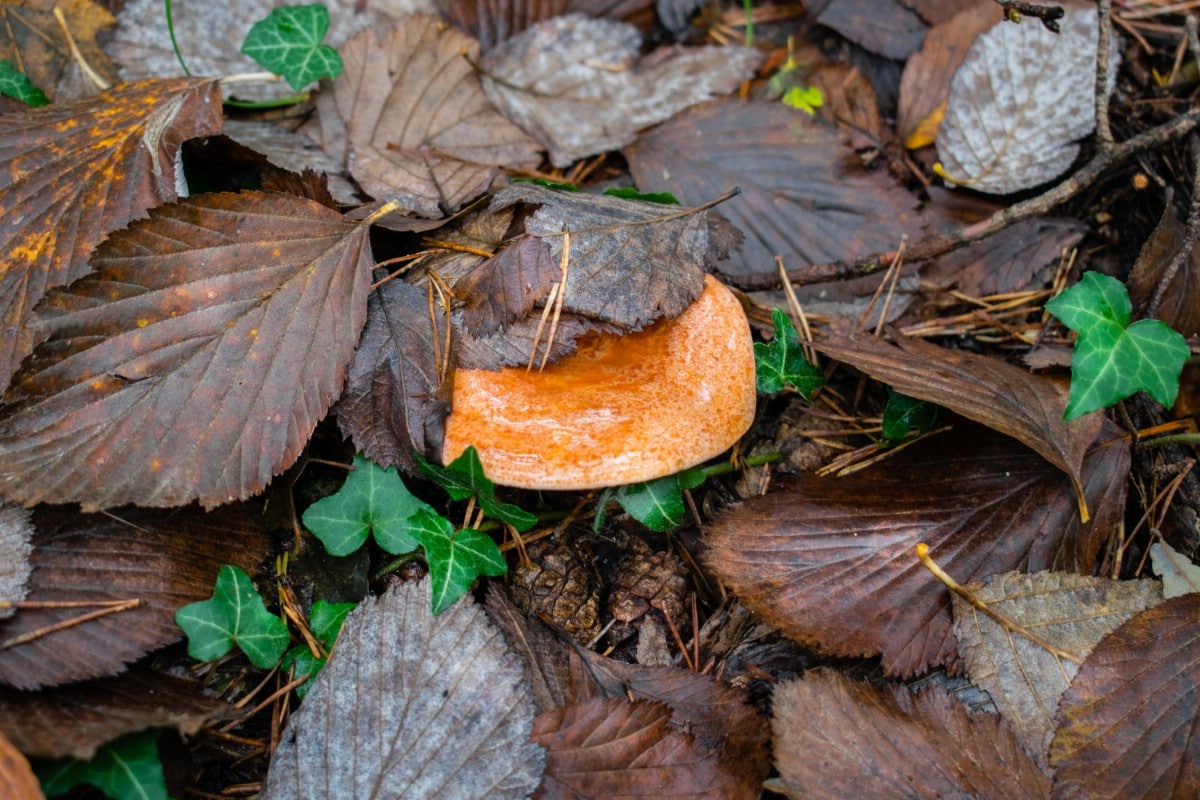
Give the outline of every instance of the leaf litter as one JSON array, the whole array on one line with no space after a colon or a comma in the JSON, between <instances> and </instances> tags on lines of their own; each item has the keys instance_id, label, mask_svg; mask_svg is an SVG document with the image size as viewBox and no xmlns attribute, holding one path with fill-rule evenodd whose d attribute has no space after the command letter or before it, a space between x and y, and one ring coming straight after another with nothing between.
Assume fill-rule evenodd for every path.
<instances>
[{"instance_id":1,"label":"leaf litter","mask_svg":"<svg viewBox=\"0 0 1200 800\"><path fill-rule=\"evenodd\" d=\"M310 435L341 389L347 370L353 377L338 408L342 432L350 434L355 448L412 472L421 455L437 451L447 397L442 387L458 365L523 364L548 345L534 341L556 283L567 287L553 355L569 352L578 333L597 328L634 330L662 316L672 316L695 296L688 288L704 273L718 271L744 288L758 288L776 281L776 255L794 273L806 264L844 260L896 247L902 234L949 225L953 206L936 199L945 191L929 186L934 212L917 211L915 195L899 187L896 176L907 177L927 163L916 153L904 166L889 149L892 131L877 107L897 91L898 63L880 69L860 52L856 59L871 81L804 42L817 63L808 77L828 99L820 117L809 119L802 111L757 101L724 100L674 113L707 95L642 84L647 75L668 75L689 57L708 64L703 79L726 81L727 92L753 70L712 63L711 53L724 54L728 62L757 59L747 48L628 48L611 65L581 57L557 39L550 45L561 65L548 79L569 75L578 66L595 86L569 86L556 98L536 98L515 122L531 130L519 136L524 155L508 162L491 149L470 153L470 123L435 108L437 100L453 98L457 105L448 110L476 109L489 121L487 134L518 127L502 119L478 85L482 74L493 95L512 89L496 82L491 60L512 69L510 55L547 31L553 37L588 28L616 31L611 41L635 40L606 21L572 19L528 27L567 8L568 2L461 8L451 18L470 18L485 46L419 15L383 23L370 9L373 28L360 41L375 38L371 58L383 58L388 32L409 37L404 52L391 51L404 81L381 80L375 89L388 106L376 119L336 104L337 88L318 93L320 108L308 130L332 129L337 164L345 163L362 189L382 175L393 183L368 188L367 194L402 194L407 217L372 230L370 251L365 246L367 226L353 223L370 211L356 210L349 220L330 210L324 217L308 208L285 216L291 234L320 222L361 237L363 255L343 278L351 282L329 303L350 313L287 311L284 301L270 307L264 321L306 317L310 326L338 330L311 345L324 373L310 381L311 358L293 339L282 337L270 353L281 365L262 390L279 391L295 401L319 386L299 417L284 415L301 445L307 440L320 457L349 461L349 448L325 425ZM1108 424L1077 431L1061 424L1062 393L1045 377L1005 368L992 346L1003 341L1002 349L1044 332L1033 312L1040 300L1026 300L1030 313L990 327L991 315L1005 300L982 300L972 340L960 340L961 349L936 351L899 339L901 347L866 340L865 336L817 337L843 348L836 358L890 382L925 387L944 406L1015 437L1023 443L983 431L943 413L949 430L910 447L906 440L880 452L891 455L878 465L836 481L808 476L778 479L765 499L750 498L704 523L715 575L724 578L717 560L743 570L729 585L748 605L795 637L829 652L881 653L885 668L898 676L923 672L931 664L962 666L949 627L948 595L913 563L912 544L925 537L934 545L935 556L964 579L981 579L1005 569L1057 569L1089 573L1102 553L1114 570L1112 535L1125 511L1125 478L1130 473L1128 438ZM757 619L745 638L717 631L738 644L720 643L705 633L693 644L684 611L674 644L660 626L656 644L647 621L635 645L606 657L568 649L537 621L503 614L507 633L538 677L538 707L547 737L561 743L588 731L603 737L622 725L636 734L612 770L596 748L571 746L551 752L552 769L544 772L528 740L518 734L505 756L491 763L522 764L523 795L543 778L544 797L566 785L642 789L647 776L679 776L675 789L701 784L725 796L755 797L766 774L767 749L758 712L746 705L747 694L765 707L765 673L786 680L812 662ZM886 725L859 722L836 726L853 740L824 761L817 742L804 752L808 774L776 753L781 776L778 790L820 796L818 787L845 766L846 793L859 792L863 770L897 761L888 737L895 728L918 747L907 763L923 765L918 779L930 792L972 792L980 796L1046 796L1046 779L1027 770L1029 760L1016 757L1009 722L972 716L962 728L960 709L940 694L928 709L913 712L897 687L893 703L851 691L849 704L859 711L882 704L888 711ZM30 387L44 386L48 405L88 368L77 368L70 358L130 338L145 343L127 319L117 329L105 293L119 287L112 270L113 255L107 241L90 265L100 272L69 289L61 288L84 274L90 251L106 233L119 243L173 219L173 225L206 201L185 201L154 212L156 220L117 230L159 202L172 202L172 194L110 223L81 251L78 273L64 279L36 313L36 321L22 321L18 333L53 334L23 366L0 414L0 429L41 401ZM914 268L889 316L903 329L951 333L935 316L953 298L1029 290L1031 296L1049 281L1039 270L1075 244L1080 232L1041 220L919 269L930 282L917 284ZM274 450L273 427L255 418L262 409L252 403L237 426L211 413L206 386L182 412L163 401L182 420L180 430L209 430L215 425L234 439L203 439L196 462L246 467L225 481L225 498L253 493L290 464L286 481L273 488L272 505L281 497L298 512L329 490L309 475L312 462L299 461L299 445ZM582 183L590 191L632 178L641 189L672 191L694 206L690 209L657 208L623 200L616 205L582 194L525 185L503 190L515 170L536 168L540 146L552 149L551 163L566 167L576 156L561 147L612 149L594 127L636 103L609 101L594 107L572 105L581 90L599 87L610 98L637 90L667 109L657 129L627 130L628 118L611 128L623 147L633 175L624 175L619 159L605 156L539 176ZM176 372L146 372L149 367L178 365L181 352L195 343L184 337L160 351L135 351L132 366L102 366L87 378L110 382L114 390L147 390ZM160 447L144 443L163 432L159 411L146 414L149 434L129 427L114 430L97 421L84 448L105 460L131 440L127 464L177 450L183 438ZM258 583L301 633L292 650L309 648L304 620L308 594L295 605L292 593L308 590L301 575L314 575L305 563L312 541L293 518L297 548L290 554L295 582ZM876 406L882 387L862 382L846 414L847 390L856 377L829 367L831 383L813 394L813 412L834 415L821 426L856 415L854 430ZM376 634L372 662L387 663L412 640L414 629L438 623L468 600L431 619L428 596L414 598L406 622ZM436 544L474 537L495 547L493 536L473 529L469 521L485 498L489 503L507 505L488 492L472 489L458 501L467 503L462 531L431 513L427 555ZM121 495L121 483L144 481L146 472L126 480L119 465L109 476L95 465L77 474L78 458L66 457L61 486L77 483L76 475L96 480L108 496L97 501L91 488L79 491L97 504L157 501ZM910 51L922 23L889 27L842 26L848 37L884 53L907 36ZM766 401L759 442L745 441L746 452L768 451L781 442L791 448L806 446L793 429L774 433L774 409L804 405L788 398ZM618 515L589 539L574 535L568 522L555 535L591 559L590 547L611 548L605 537L636 524ZM713 604L704 571L686 569L671 552L664 563L676 564L673 580L695 591L700 623ZM224 498L193 483L202 470L174 481L158 495L165 506L193 498L212 504ZM685 519L682 486L690 486L695 510L701 518L729 500L676 476L671 498ZM857 552L810 565L823 527L842 531L841 546L866 545ZM366 290L376 260L417 256L415 266L396 281L378 270L381 285ZM318 179L275 175L280 190L328 203ZM936 731L957 731L955 744L969 741L970 769L950 763L961 748L939 743ZM842 690L824 681L805 708L826 708ZM1133 741L1159 741L1157 730L1112 733L1116 750ZM728 37L726 25L698 15L692 33ZM616 658L685 663L697 671L621 664ZM773 587L755 573L787 565L789 581ZM563 505L554 496L517 496L542 511ZM918 3L918 14L933 23L954 10ZM435 690L416 689L415 706L435 708L440 701ZM637 3L611 3L592 13L638 14ZM225 669L244 669L244 661L229 659L203 668L214 679ZM788 716L786 682L775 695L775 722ZM1080 740L1067 721L1058 730L1063 753ZM453 754L458 732L471 726L450 722L442 750ZM737 185L744 193L726 202L717 214L706 205ZM771 309L750 304L751 318L761 334ZM306 747L306 735L324 724L309 721L287 746ZM1136 303L1146 303L1158 279L1143 276ZM921 97L933 105L917 122L934 120L940 88ZM214 559L203 590L179 603L207 597L218 564ZM825 21L855 9L853 2L825 9ZM865 620L858 631L839 629L836 617ZM286 245L277 231L256 238L255 244ZM1138 556L1141 540L1121 543L1119 555ZM850 746L875 754L862 763L847 758ZM660 4L659 15L674 19L691 12ZM730 485L743 497L753 494L746 476ZM352 365L352 350L364 318L371 318ZM568 127L553 115L574 107L577 118ZM455 134L440 139L433 123L447 120ZM473 207L447 227L434 218ZM808 598L796 598L793 588L817 581ZM608 557L619 573L630 559L619 552ZM1063 777L1059 789L1065 797L1082 791ZM779 534L786 545L760 546L764 535ZM159 164L174 169L174 151L159 152ZM964 355L963 348L987 347L991 357ZM1173 745L1161 748L1163 763L1176 764ZM787 733L787 739L812 743L811 732ZM1085 743L1085 761L1108 741ZM277 263L279 256L255 256L256 266ZM734 246L740 228L749 235L739 254ZM1080 520L1079 499L1085 498L1091 521ZM827 443L846 430L815 432ZM117 296L148 322L131 296ZM802 39L816 30L806 21L796 31ZM771 557L744 569L738 559ZM171 291L187 291L189 282L162 285ZM409 102L424 91L434 105ZM685 547L695 538L687 527L679 538ZM523 28L526 36L494 48ZM1062 774L1090 777L1083 766ZM429 560L440 570L454 557ZM677 773L680 763L696 768L686 776ZM1049 329L1051 344L1062 344L1059 332ZM812 321L820 333L827 323L819 315ZM758 30L769 41L772 22ZM216 317L218 305L197 311ZM288 766L272 767L272 775L286 774ZM527 691L507 688L509 700ZM105 629L110 640L127 632ZM311 708L306 700L293 724ZM21 494L19 502L32 503L35 496ZM933 475L933 493L922 488ZM900 534L884 542L888 528Z\"/></svg>"}]
</instances>

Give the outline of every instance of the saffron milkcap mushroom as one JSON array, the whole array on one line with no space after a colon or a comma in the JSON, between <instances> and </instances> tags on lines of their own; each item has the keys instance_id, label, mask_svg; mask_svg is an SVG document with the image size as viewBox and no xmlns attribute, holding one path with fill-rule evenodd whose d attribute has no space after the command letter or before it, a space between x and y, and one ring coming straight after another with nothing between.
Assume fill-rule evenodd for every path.
<instances>
[{"instance_id":1,"label":"saffron milkcap mushroom","mask_svg":"<svg viewBox=\"0 0 1200 800\"><path fill-rule=\"evenodd\" d=\"M458 369L455 374L442 454L447 464L473 444L487 476L496 484L528 489L583 490L641 482L672 474L710 459L732 446L750 427L756 410L755 363L749 324L738 301L729 289L708 275L702 295L676 318L661 320L639 332L623 335L591 332L578 339L577 351L540 371L514 367L500 370Z\"/></svg>"}]
</instances>

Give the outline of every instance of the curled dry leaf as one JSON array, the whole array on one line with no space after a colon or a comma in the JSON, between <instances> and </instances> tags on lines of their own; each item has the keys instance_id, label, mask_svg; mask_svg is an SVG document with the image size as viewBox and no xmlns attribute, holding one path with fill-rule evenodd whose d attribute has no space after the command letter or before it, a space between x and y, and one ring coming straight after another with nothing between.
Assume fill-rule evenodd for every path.
<instances>
[{"instance_id":1,"label":"curled dry leaf","mask_svg":"<svg viewBox=\"0 0 1200 800\"><path fill-rule=\"evenodd\" d=\"M638 187L645 191L661 190L668 181L670 190L683 202L696 205L738 186L743 192L720 209L747 236L739 254L716 269L738 286L773 285L779 280L774 256L781 255L787 267L846 260L895 247L905 231L917 228L916 200L883 173L863 173L841 134L808 119L805 113L780 104L727 100L690 109L644 135L623 151Z\"/></svg>"},{"instance_id":2,"label":"curled dry leaf","mask_svg":"<svg viewBox=\"0 0 1200 800\"><path fill-rule=\"evenodd\" d=\"M363 29L342 48L345 71L334 83L332 92L323 93L318 100L318 119L309 131L332 157L345 164L358 183L375 198L398 197L409 211L425 217L442 217L487 190L499 167L535 166L540 158L536 143L491 107L470 62L478 58L478 43L461 32L442 26L436 16L410 13L388 27Z\"/></svg>"},{"instance_id":3,"label":"curled dry leaf","mask_svg":"<svg viewBox=\"0 0 1200 800\"><path fill-rule=\"evenodd\" d=\"M198 499L206 508L252 495L295 461L315 426L338 395L364 320L371 263L367 224L349 222L320 204L290 195L249 193L203 195L153 210L152 216L110 236L90 261L95 273L47 297L37 311L50 336L14 380L0 408L0 492L19 502L80 502L88 511L130 503L148 506L179 506Z\"/></svg>"},{"instance_id":4,"label":"curled dry leaf","mask_svg":"<svg viewBox=\"0 0 1200 800\"><path fill-rule=\"evenodd\" d=\"M856 332L849 335L835 334L813 343L816 350L853 367L909 396L934 403L1021 441L1069 476L1077 491L1081 510L1085 509L1081 464L1103 423L1103 415L1093 415L1066 422L1063 417L1067 397L1055 382L998 360L964 351L941 348L911 337L898 338L896 348L867 333ZM1090 565L1078 569L1090 572Z\"/></svg>"},{"instance_id":5,"label":"curled dry leaf","mask_svg":"<svg viewBox=\"0 0 1200 800\"><path fill-rule=\"evenodd\" d=\"M987 691L1025 749L1043 768L1047 768L1048 749L1054 730L1054 714L1061 696L1078 670L1077 663L1060 657L1026 637L1005 628L957 595L953 595L954 631L970 682ZM965 587L997 613L1066 652L1083 659L1101 638L1133 615L1162 601L1162 588L1157 581L1121 581L1062 572L1008 572Z\"/></svg>"},{"instance_id":6,"label":"curled dry leaf","mask_svg":"<svg viewBox=\"0 0 1200 800\"><path fill-rule=\"evenodd\" d=\"M118 673L138 657L182 637L173 617L178 607L210 597L219 566L232 563L253 572L271 552L272 540L250 509L234 505L209 514L194 510L158 511L127 509L118 516L81 514L67 507L47 507L34 512L35 536L28 601L75 601L93 603L135 600L141 604L23 642L20 638L95 610L95 606L80 608L24 608L0 626L0 682L25 690Z\"/></svg>"},{"instance_id":7,"label":"curled dry leaf","mask_svg":"<svg viewBox=\"0 0 1200 800\"><path fill-rule=\"evenodd\" d=\"M119 676L75 683L35 693L0 689L0 728L23 752L32 757L90 759L100 747L128 734L152 728L174 728L185 736L193 735L206 723L233 718L242 712L208 692L198 682L136 666Z\"/></svg>"},{"instance_id":8,"label":"curled dry leaf","mask_svg":"<svg viewBox=\"0 0 1200 800\"><path fill-rule=\"evenodd\" d=\"M677 49L657 52L652 60L637 61L641 38L635 27L609 19L593 19L580 14L569 14L538 23L490 50L482 60L484 89L498 108L545 146L555 167L565 167L575 160L628 145L640 130L665 121L688 106L731 92L752 76L761 58L754 50L738 46Z\"/></svg>"},{"instance_id":9,"label":"curled dry leaf","mask_svg":"<svg viewBox=\"0 0 1200 800\"><path fill-rule=\"evenodd\" d=\"M30 560L32 549L30 541L34 531L30 511L0 502L0 603L16 603L25 599L26 586L32 567ZM16 609L10 605L0 605L0 621L14 615Z\"/></svg>"},{"instance_id":10,"label":"curled dry leaf","mask_svg":"<svg viewBox=\"0 0 1200 800\"><path fill-rule=\"evenodd\" d=\"M1140 800L1144 798L1195 797L1200 793L1200 683L1200 594L1188 594L1167 601L1130 619L1096 646L1064 695L1058 709L1058 725L1051 747L1050 760L1055 769L1054 798L1071 798Z\"/></svg>"},{"instance_id":11,"label":"curled dry leaf","mask_svg":"<svg viewBox=\"0 0 1200 800\"><path fill-rule=\"evenodd\" d=\"M0 116L0 270L0 387L4 387L37 340L31 328L31 311L48 289L69 283L88 272L88 258L103 237L156 205L176 199L176 155L185 139L221 131L220 95L216 80L189 78L124 84L89 99Z\"/></svg>"},{"instance_id":12,"label":"curled dry leaf","mask_svg":"<svg viewBox=\"0 0 1200 800\"><path fill-rule=\"evenodd\" d=\"M619 697L584 701L538 715L532 739L546 748L546 769L535 799L640 797L681 798L711 797L734 798L746 797L722 769L713 750L670 725L671 711L665 704Z\"/></svg>"},{"instance_id":13,"label":"curled dry leaf","mask_svg":"<svg viewBox=\"0 0 1200 800\"><path fill-rule=\"evenodd\" d=\"M746 606L787 636L840 656L881 655L886 672L906 677L957 659L951 628L949 592L918 563L913 551L918 542L928 542L933 557L962 583L1000 570L1057 568L1091 572L1100 546L1121 516L1130 455L1119 430L1112 431L1089 452L1083 470L1087 495L1097 513L1087 526L1080 523L1071 483L1042 459L1011 440L972 426L964 426L920 443L870 468L843 478L796 477L780 490L733 507L708 528L706 563Z\"/></svg>"},{"instance_id":14,"label":"curled dry leaf","mask_svg":"<svg viewBox=\"0 0 1200 800\"><path fill-rule=\"evenodd\" d=\"M1006 194L1030 188L1058 177L1069 168L1079 152L1078 142L1095 128L1094 100L1098 33L1097 9L1091 5L1067 5L1057 34L1038 24L997 24L977 39L952 80L947 109L937 137L937 148L946 176L953 182L983 192ZM1114 39L1108 92L1115 78L1117 60Z\"/></svg>"},{"instance_id":15,"label":"curled dry leaf","mask_svg":"<svg viewBox=\"0 0 1200 800\"><path fill-rule=\"evenodd\" d=\"M543 767L543 749L529 741L534 712L524 690L521 665L479 606L461 600L436 617L431 614L429 580L393 586L381 597L364 601L346 620L333 654L291 720L272 759L263 797L270 800L319 796L345 798L523 798L536 788Z\"/></svg>"},{"instance_id":16,"label":"curled dry leaf","mask_svg":"<svg viewBox=\"0 0 1200 800\"><path fill-rule=\"evenodd\" d=\"M1186 242L1186 228L1172 203L1168 202L1157 226L1143 246L1126 282L1131 301L1139 316L1145 313L1167 269ZM1200 291L1200 250L1193 245L1191 250L1163 292L1161 304L1152 316L1160 319L1185 336L1200 336L1200 304L1193 301Z\"/></svg>"},{"instance_id":17,"label":"curled dry leaf","mask_svg":"<svg viewBox=\"0 0 1200 800\"><path fill-rule=\"evenodd\" d=\"M347 385L337 406L338 427L354 441L355 448L383 467L397 466L411 474L419 472L413 453L440 452L444 419L448 406L448 388L439 373L438 354L444 356L446 316L434 310L432 317L425 289L394 279L372 291L368 304L368 320L350 367Z\"/></svg>"},{"instance_id":18,"label":"curled dry leaf","mask_svg":"<svg viewBox=\"0 0 1200 800\"><path fill-rule=\"evenodd\" d=\"M968 797L984 800L1050 798L1050 780L1028 757L1001 717L989 714L970 714L963 705L940 687L931 686L915 696L905 687L878 688L823 670L780 685L774 691L772 729L774 736L776 765L783 780L809 800L852 797L867 800L895 798Z\"/></svg>"}]
</instances>

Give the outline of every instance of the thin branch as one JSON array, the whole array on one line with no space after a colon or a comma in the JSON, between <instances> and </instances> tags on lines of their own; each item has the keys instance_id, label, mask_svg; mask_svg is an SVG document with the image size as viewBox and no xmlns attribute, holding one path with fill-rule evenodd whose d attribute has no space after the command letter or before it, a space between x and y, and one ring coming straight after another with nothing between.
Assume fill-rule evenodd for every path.
<instances>
[{"instance_id":1,"label":"thin branch","mask_svg":"<svg viewBox=\"0 0 1200 800\"><path fill-rule=\"evenodd\" d=\"M1114 144L1109 115L1109 76L1112 36L1112 17L1111 0L1097 0L1098 20L1098 47L1096 63L1095 89L1096 140L1100 151L1104 152L1112 148Z\"/></svg>"},{"instance_id":2,"label":"thin branch","mask_svg":"<svg viewBox=\"0 0 1200 800\"><path fill-rule=\"evenodd\" d=\"M1055 33L1060 32L1057 20L1061 19L1064 15L1064 9L1060 6L1041 6L1019 0L995 0L1002 9L1006 20L1013 23L1020 23L1024 15L1039 19L1046 28Z\"/></svg>"}]
</instances>

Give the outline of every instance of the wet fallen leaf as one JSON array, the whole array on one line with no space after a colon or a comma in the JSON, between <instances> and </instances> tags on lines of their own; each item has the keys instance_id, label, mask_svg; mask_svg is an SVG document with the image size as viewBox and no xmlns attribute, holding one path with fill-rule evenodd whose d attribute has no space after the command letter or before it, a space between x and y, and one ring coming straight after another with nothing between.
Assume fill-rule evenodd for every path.
<instances>
[{"instance_id":1,"label":"wet fallen leaf","mask_svg":"<svg viewBox=\"0 0 1200 800\"><path fill-rule=\"evenodd\" d=\"M270 764L263 797L269 800L318 796L346 798L520 798L531 794L542 772L542 749L529 741L534 711L523 690L521 665L479 607L463 600L436 617L431 614L429 581L394 586L381 597L364 601L346 620L332 656L311 687L300 710L294 713Z\"/></svg>"},{"instance_id":2,"label":"wet fallen leaf","mask_svg":"<svg viewBox=\"0 0 1200 800\"><path fill-rule=\"evenodd\" d=\"M739 285L773 284L779 279L774 256L781 255L787 267L843 260L896 247L903 232L916 228L916 200L884 174L865 173L853 166L852 153L838 132L809 120L806 114L778 103L751 103L729 100L706 104L683 113L641 137L623 151L638 187L644 190L670 189L685 204L699 204L739 186L743 193L721 207L721 213L747 234L739 254L716 269Z\"/></svg>"},{"instance_id":3,"label":"wet fallen leaf","mask_svg":"<svg viewBox=\"0 0 1200 800\"><path fill-rule=\"evenodd\" d=\"M953 182L978 191L1005 194L1030 188L1058 177L1069 168L1079 152L1078 142L1095 128L1094 97L1097 48L1097 12L1094 6L1068 6L1059 24L1062 33L1054 33L1039 24L998 24L976 39L952 81L946 112L936 142L945 175ZM1117 70L1114 56L1110 73L1110 90Z\"/></svg>"},{"instance_id":4,"label":"wet fallen leaf","mask_svg":"<svg viewBox=\"0 0 1200 800\"><path fill-rule=\"evenodd\" d=\"M708 527L706 563L746 606L789 637L839 656L882 655L884 669L892 675L909 676L957 660L951 625L949 593L919 563L913 554L916 543L927 542L935 559L961 582L1010 569L1091 571L1100 546L1121 516L1129 455L1118 431L1110 431L1088 454L1083 472L1087 494L1097 513L1087 526L1080 523L1070 482L1038 456L1009 439L972 426L959 426L952 432L928 439L870 468L840 479L802 475L780 486L780 490L733 507Z\"/></svg>"},{"instance_id":5,"label":"wet fallen leaf","mask_svg":"<svg viewBox=\"0 0 1200 800\"><path fill-rule=\"evenodd\" d=\"M390 28L365 28L341 49L346 69L330 91L318 98L318 118L308 129L330 156L344 164L367 193L379 198L398 196L406 210L427 217L446 216L486 190L500 167L536 166L540 154L535 142L491 107L470 62L478 58L478 43L460 32L442 27L436 16L413 13L396 20Z\"/></svg>"},{"instance_id":6,"label":"wet fallen leaf","mask_svg":"<svg viewBox=\"0 0 1200 800\"><path fill-rule=\"evenodd\" d=\"M919 48L926 34L927 27L914 12L895 0L831 0L816 14L816 22L835 30L849 40L869 51L892 60L903 61Z\"/></svg>"},{"instance_id":7,"label":"wet fallen leaf","mask_svg":"<svg viewBox=\"0 0 1200 800\"><path fill-rule=\"evenodd\" d=\"M1178 254L1185 241L1186 228L1172 204L1168 203L1157 226L1145 243L1126 281L1132 304L1139 314L1144 314L1162 279L1168 266ZM1200 305L1190 300L1196 297L1200 284L1200 251L1194 247L1164 290L1161 305L1153 315L1185 336L1200 335Z\"/></svg>"},{"instance_id":8,"label":"wet fallen leaf","mask_svg":"<svg viewBox=\"0 0 1200 800\"><path fill-rule=\"evenodd\" d=\"M714 752L690 736L670 726L671 708L659 703L618 697L585 701L540 714L535 722L532 739L546 748L546 770L534 798L549 800L553 798L606 798L650 796L664 798L702 797L745 798L721 767Z\"/></svg>"},{"instance_id":9,"label":"wet fallen leaf","mask_svg":"<svg viewBox=\"0 0 1200 800\"><path fill-rule=\"evenodd\" d=\"M36 313L51 335L16 377L0 408L0 491L19 502L81 502L86 511L134 502L146 506L178 506L198 499L206 508L252 495L296 459L315 426L338 395L365 317L371 258L366 224L348 222L331 209L292 195L248 193L203 195L153 210L151 218L111 235L90 261L95 273L47 297Z\"/></svg>"},{"instance_id":10,"label":"wet fallen leaf","mask_svg":"<svg viewBox=\"0 0 1200 800\"><path fill-rule=\"evenodd\" d=\"M1146 798L1196 797L1200 788L1200 695L1200 595L1188 594L1165 602L1130 619L1096 646L1064 695L1058 709L1058 726L1051 747L1050 760L1055 769L1054 798L1121 798L1127 800Z\"/></svg>"},{"instance_id":11,"label":"wet fallen leaf","mask_svg":"<svg viewBox=\"0 0 1200 800\"><path fill-rule=\"evenodd\" d=\"M432 318L424 289L394 279L374 290L369 298L367 323L350 367L347 385L337 406L338 424L344 435L351 437L357 450L383 467L397 466L412 475L418 470L412 453L440 451L450 391L440 377L437 356L445 344L445 316L435 311Z\"/></svg>"},{"instance_id":12,"label":"wet fallen leaf","mask_svg":"<svg viewBox=\"0 0 1200 800\"><path fill-rule=\"evenodd\" d=\"M663 122L682 109L731 92L752 76L761 58L753 49L737 46L676 49L656 53L654 59L638 60L641 35L635 27L609 19L595 19L572 13L535 24L492 49L482 59L484 89L498 108L545 146L555 167L566 167L575 160L631 144L639 130Z\"/></svg>"},{"instance_id":13,"label":"wet fallen leaf","mask_svg":"<svg viewBox=\"0 0 1200 800\"><path fill-rule=\"evenodd\" d=\"M25 690L118 673L137 658L182 636L172 617L179 606L208 597L221 564L235 564L254 571L271 552L271 540L251 511L239 505L205 514L195 510L157 511L126 509L117 517L81 514L68 507L46 507L35 512L31 579L27 601L73 601L93 603L138 599L140 606L103 616L20 643L20 638L96 610L95 605L78 608L25 608L0 624L0 682Z\"/></svg>"},{"instance_id":14,"label":"wet fallen leaf","mask_svg":"<svg viewBox=\"0 0 1200 800\"><path fill-rule=\"evenodd\" d=\"M441 0L437 5L450 22L480 40L483 51L489 50L497 44L515 35L534 23L578 11L595 17L606 17L635 23L634 17L652 16L655 3L650 0L491 0Z\"/></svg>"},{"instance_id":15,"label":"wet fallen leaf","mask_svg":"<svg viewBox=\"0 0 1200 800\"><path fill-rule=\"evenodd\" d=\"M30 558L32 550L30 540L34 532L30 512L20 507L0 503L0 601L7 603L16 603L25 599L27 582L32 569ZM15 606L0 605L0 621L15 614Z\"/></svg>"},{"instance_id":16,"label":"wet fallen leaf","mask_svg":"<svg viewBox=\"0 0 1200 800\"><path fill-rule=\"evenodd\" d=\"M1054 715L1059 699L1078 670L1078 664L1055 654L1020 634L1008 630L961 598L953 595L954 630L967 675L974 684L987 691L1025 749L1043 768L1048 768L1048 748L1055 728ZM1007 573L965 586L993 611L1067 652L1084 659L1098 641L1133 615L1162 602L1162 590L1158 581L1121 581L1062 572Z\"/></svg>"},{"instance_id":17,"label":"wet fallen leaf","mask_svg":"<svg viewBox=\"0 0 1200 800\"><path fill-rule=\"evenodd\" d=\"M236 708L208 692L195 680L175 677L140 665L118 676L74 683L35 693L0 688L0 728L23 752L32 757L90 759L99 747L128 734L151 728L173 728L190 737L206 724L231 718L240 714Z\"/></svg>"},{"instance_id":18,"label":"wet fallen leaf","mask_svg":"<svg viewBox=\"0 0 1200 800\"><path fill-rule=\"evenodd\" d=\"M970 714L964 705L940 688L932 686L915 695L905 687L878 688L823 670L806 674L805 678L780 684L774 691L772 730L774 734L776 765L783 780L807 799L855 797L864 800L891 798L971 797L980 800L1050 797L1050 780L1025 753L1001 717L989 714Z\"/></svg>"},{"instance_id":19,"label":"wet fallen leaf","mask_svg":"<svg viewBox=\"0 0 1200 800\"><path fill-rule=\"evenodd\" d=\"M1058 384L1047 378L1031 375L1028 371L999 360L961 350L948 350L911 337L898 338L895 347L865 333L858 332L847 335L833 334L814 343L815 349L855 368L905 394L937 404L1019 440L1066 473L1076 488L1083 510L1082 462L1104 421L1098 415L1066 422L1063 418L1066 399Z\"/></svg>"},{"instance_id":20,"label":"wet fallen leaf","mask_svg":"<svg viewBox=\"0 0 1200 800\"><path fill-rule=\"evenodd\" d=\"M1003 11L996 5L974 4L951 19L931 28L919 51L907 59L901 79L896 126L896 131L907 148L916 149L932 144L935 140L949 94L951 81L978 35L1000 21Z\"/></svg>"},{"instance_id":21,"label":"wet fallen leaf","mask_svg":"<svg viewBox=\"0 0 1200 800\"><path fill-rule=\"evenodd\" d=\"M218 84L211 79L181 79L127 84L85 100L0 116L0 295L0 385L6 385L35 342L29 323L32 310L48 289L66 284L86 274L91 252L107 233L144 214L151 207L176 198L176 155L182 140L221 131Z\"/></svg>"},{"instance_id":22,"label":"wet fallen leaf","mask_svg":"<svg viewBox=\"0 0 1200 800\"><path fill-rule=\"evenodd\" d=\"M81 56L102 79L112 83L116 78L116 67L97 44L96 36L112 27L116 21L108 11L90 0L23 0L0 5L0 30L0 59L19 65L22 72L51 99L61 103L85 97L98 91L97 86L83 75L71 50L71 46L52 12L56 7L62 12L68 29Z\"/></svg>"},{"instance_id":23,"label":"wet fallen leaf","mask_svg":"<svg viewBox=\"0 0 1200 800\"><path fill-rule=\"evenodd\" d=\"M0 795L11 800L44 800L38 780L24 755L4 736L0 733Z\"/></svg>"}]
</instances>

